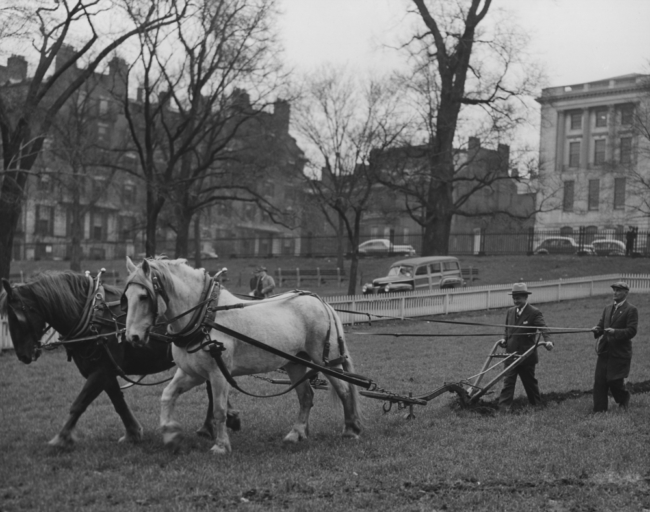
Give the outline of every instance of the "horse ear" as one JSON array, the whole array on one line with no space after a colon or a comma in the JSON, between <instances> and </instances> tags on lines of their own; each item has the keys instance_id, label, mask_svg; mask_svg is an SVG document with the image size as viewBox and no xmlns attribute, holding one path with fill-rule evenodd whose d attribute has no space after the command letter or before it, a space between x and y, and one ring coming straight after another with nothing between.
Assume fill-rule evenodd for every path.
<instances>
[{"instance_id":1,"label":"horse ear","mask_svg":"<svg viewBox=\"0 0 650 512\"><path fill-rule=\"evenodd\" d=\"M145 277L149 278L151 273L151 269L149 264L147 260L145 258L142 263L142 269L145 275Z\"/></svg>"},{"instance_id":2,"label":"horse ear","mask_svg":"<svg viewBox=\"0 0 650 512\"><path fill-rule=\"evenodd\" d=\"M126 259L126 265L127 271L130 275L131 274L135 272L137 267L136 267L129 256L127 256Z\"/></svg>"},{"instance_id":3,"label":"horse ear","mask_svg":"<svg viewBox=\"0 0 650 512\"><path fill-rule=\"evenodd\" d=\"M12 289L11 285L7 279L3 278L2 279L2 283L3 287L7 294L7 298L11 298L12 294Z\"/></svg>"}]
</instances>

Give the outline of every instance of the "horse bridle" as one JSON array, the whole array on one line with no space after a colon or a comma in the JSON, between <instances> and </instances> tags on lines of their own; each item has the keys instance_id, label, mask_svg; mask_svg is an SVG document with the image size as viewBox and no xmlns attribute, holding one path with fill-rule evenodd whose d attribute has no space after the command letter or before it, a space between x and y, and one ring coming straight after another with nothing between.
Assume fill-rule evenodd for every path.
<instances>
[{"instance_id":1,"label":"horse bridle","mask_svg":"<svg viewBox=\"0 0 650 512\"><path fill-rule=\"evenodd\" d=\"M47 322L43 322L44 326L40 333L36 331L36 322L30 320L28 311L37 312L32 308L26 306L21 298L12 293L12 299L7 301L7 306L16 319L19 324L28 326L26 327L34 337L37 348L43 347L40 341L43 336L51 327ZM18 302L20 306L20 309L15 308L10 302ZM17 287L13 285L12 291L17 289Z\"/></svg>"},{"instance_id":2,"label":"horse bridle","mask_svg":"<svg viewBox=\"0 0 650 512\"><path fill-rule=\"evenodd\" d=\"M138 284L144 288L152 305L154 317L154 323L147 331L150 336L168 342L172 342L179 346L187 347L195 341L206 336L204 325L206 320L213 320L221 287L218 278L227 269L222 269L212 277L205 271L204 276L204 285L201 299L197 305L163 322L158 322L159 314L159 299L169 306L169 297L156 272L152 268L150 279L135 273L129 280L120 301L122 309L126 309L128 305L126 295L126 291L131 284ZM195 314L181 331L174 333L151 332L152 328L164 326L169 326L177 320L191 313Z\"/></svg>"},{"instance_id":3,"label":"horse bridle","mask_svg":"<svg viewBox=\"0 0 650 512\"><path fill-rule=\"evenodd\" d=\"M159 297L167 306L169 303L169 298L167 293L160 281L160 278L155 271L151 270L151 279L141 278L139 274L134 274L126 285L120 299L120 306L123 312L128 309L128 300L126 296L126 291L131 284L138 284L144 288L152 304L154 316L156 320L159 315L159 310L158 303Z\"/></svg>"}]
</instances>

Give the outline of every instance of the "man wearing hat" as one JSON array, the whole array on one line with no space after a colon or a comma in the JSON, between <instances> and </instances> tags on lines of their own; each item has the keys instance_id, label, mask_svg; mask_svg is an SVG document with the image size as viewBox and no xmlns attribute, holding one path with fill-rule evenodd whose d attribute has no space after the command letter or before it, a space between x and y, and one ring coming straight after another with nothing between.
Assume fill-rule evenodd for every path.
<instances>
[{"instance_id":1,"label":"man wearing hat","mask_svg":"<svg viewBox=\"0 0 650 512\"><path fill-rule=\"evenodd\" d=\"M505 348L507 353L523 354L535 345L537 337L537 332L541 331L547 350L552 350L553 344L550 340L544 319L541 311L528 303L528 296L533 292L529 292L525 283L515 283L510 294L513 300L514 306L507 311L505 337L500 343ZM534 349L521 364L507 372L504 378L503 387L499 399L499 409L507 413L513 403L517 377L519 376L524 387L530 405L541 405L542 401L537 380L535 376L535 369L538 362L538 354Z\"/></svg>"},{"instance_id":2,"label":"man wearing hat","mask_svg":"<svg viewBox=\"0 0 650 512\"><path fill-rule=\"evenodd\" d=\"M273 277L269 275L268 276L266 267L258 266L254 271L254 275L250 282L251 291L250 295L259 298L264 298L269 296L273 291L275 287L275 283Z\"/></svg>"},{"instance_id":3,"label":"man wearing hat","mask_svg":"<svg viewBox=\"0 0 650 512\"><path fill-rule=\"evenodd\" d=\"M612 284L614 303L605 308L598 324L591 329L598 341L596 349L597 359L594 379L593 396L593 412L603 412L608 410L608 391L610 391L619 407L627 409L630 399L630 392L625 389L625 380L629 375L632 353L632 340L637 333L638 319L638 313L637 308L628 302L629 285L622 280Z\"/></svg>"}]
</instances>

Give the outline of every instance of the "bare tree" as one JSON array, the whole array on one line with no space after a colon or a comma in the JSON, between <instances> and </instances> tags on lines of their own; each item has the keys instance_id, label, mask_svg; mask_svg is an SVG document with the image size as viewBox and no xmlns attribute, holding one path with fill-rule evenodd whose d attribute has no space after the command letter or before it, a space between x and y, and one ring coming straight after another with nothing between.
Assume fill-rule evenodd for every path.
<instances>
[{"instance_id":1,"label":"bare tree","mask_svg":"<svg viewBox=\"0 0 650 512\"><path fill-rule=\"evenodd\" d=\"M365 213L373 207L370 201L376 183L371 152L376 151L380 152L397 143L408 125L401 121L397 91L389 82L371 79L365 82L355 79L351 73L339 68L324 67L305 79L301 100L297 103L296 128L306 143L309 173L304 176L310 186L311 192L327 221L339 235L338 252L338 266L342 267L346 239L352 250L348 294L354 294L356 285L361 222Z\"/></svg>"},{"instance_id":2,"label":"bare tree","mask_svg":"<svg viewBox=\"0 0 650 512\"><path fill-rule=\"evenodd\" d=\"M21 27L18 33L6 34L16 38L20 36L31 41L36 54L36 66L33 74L26 82L0 88L0 132L2 139L3 172L1 176L0 199L0 276L9 277L14 236L25 199L25 186L29 175L42 149L44 140L60 110L95 71L104 59L131 37L171 22L173 13L165 9L176 2L159 1L123 0L119 3L108 0L59 0L52 3L39 2L37 8L0 11L0 26L10 18L14 27ZM98 27L98 21L109 14L109 10L124 4L139 9L142 15L137 23L130 24L119 33L104 37ZM55 67L58 55L73 39L80 49L68 51L64 63ZM82 62L86 62L82 68L73 73L71 68ZM9 44L12 39L5 39L4 43Z\"/></svg>"},{"instance_id":3,"label":"bare tree","mask_svg":"<svg viewBox=\"0 0 650 512\"><path fill-rule=\"evenodd\" d=\"M103 136L99 138L96 129L99 100L96 94L97 84L94 79L89 79L79 90L74 93L58 114L51 128L47 146L43 151L52 180L58 182L61 195L60 201L68 204L69 226L70 269L80 272L83 253L81 243L84 238L84 219L99 203L106 207L109 201L113 201L112 208L118 208L121 194L110 194L114 178L120 169L125 143L120 130L114 130L114 137Z\"/></svg>"},{"instance_id":4,"label":"bare tree","mask_svg":"<svg viewBox=\"0 0 650 512\"><path fill-rule=\"evenodd\" d=\"M191 222L193 217L204 208L219 201L247 200L263 202L261 196L256 195L253 176L244 172L251 159L242 162L243 156L252 154L242 133L244 125L251 125L272 93L277 91L280 77L276 42L271 26L275 11L275 0L202 0L192 4L191 8L172 26L141 35L138 63L132 74L141 73L138 102L125 101L126 113L134 146L138 154L147 192L146 254L153 255L156 251L156 229L162 209L167 202L173 213L176 236L176 257L187 256ZM250 97L242 88L253 89L256 93L256 109L250 108ZM243 164L235 172L233 162Z\"/></svg>"},{"instance_id":5,"label":"bare tree","mask_svg":"<svg viewBox=\"0 0 650 512\"><path fill-rule=\"evenodd\" d=\"M503 23L490 24L486 21L493 0L468 0L437 2L413 0L416 15L423 26L404 47L413 63L411 72L400 77L404 95L419 115L419 138L425 142L410 144L421 153L417 159L409 158L391 169L383 164L382 182L404 195L406 210L423 229L423 255L447 254L451 224L454 215L483 215L500 211L485 212L471 211L466 208L470 198L481 191L494 186L499 180L510 180L507 161L498 162L493 159L479 162L481 152L461 151L460 139L482 132L482 140L504 141L523 120L515 102L519 98L532 93L540 74L528 68L521 59L525 38ZM479 110L483 117L473 115L470 110ZM501 213L512 213L507 207Z\"/></svg>"}]
</instances>

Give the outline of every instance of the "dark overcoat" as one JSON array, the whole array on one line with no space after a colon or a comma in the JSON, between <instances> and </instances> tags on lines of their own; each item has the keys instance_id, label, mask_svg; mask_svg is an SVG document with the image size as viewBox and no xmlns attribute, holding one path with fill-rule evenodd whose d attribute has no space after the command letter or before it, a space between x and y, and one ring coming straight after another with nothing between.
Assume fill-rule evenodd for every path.
<instances>
[{"instance_id":1,"label":"dark overcoat","mask_svg":"<svg viewBox=\"0 0 650 512\"><path fill-rule=\"evenodd\" d=\"M632 351L632 339L636 336L638 325L638 312L636 307L626 301L614 311L614 303L605 308L593 336L598 337L597 352L599 357L607 359L607 380L613 380L628 377L631 365ZM604 331L608 328L614 329L614 333L610 334Z\"/></svg>"},{"instance_id":2,"label":"dark overcoat","mask_svg":"<svg viewBox=\"0 0 650 512\"><path fill-rule=\"evenodd\" d=\"M507 311L505 336L506 344L506 353L512 353L523 354L527 351L536 343L538 328L544 328L546 325L541 311L528 303L517 320L516 315L517 307L512 307ZM537 350L534 350L521 365L534 365L538 363L538 357ZM548 329L540 329L545 340L549 340Z\"/></svg>"}]
</instances>

